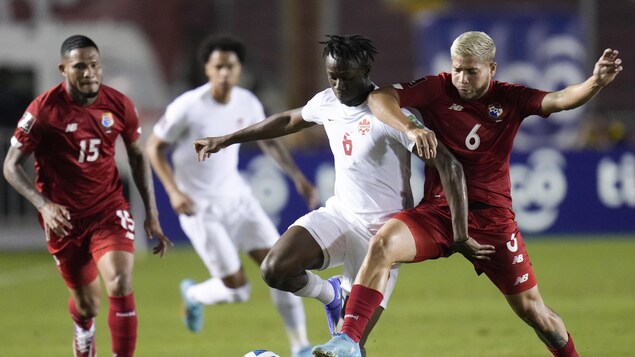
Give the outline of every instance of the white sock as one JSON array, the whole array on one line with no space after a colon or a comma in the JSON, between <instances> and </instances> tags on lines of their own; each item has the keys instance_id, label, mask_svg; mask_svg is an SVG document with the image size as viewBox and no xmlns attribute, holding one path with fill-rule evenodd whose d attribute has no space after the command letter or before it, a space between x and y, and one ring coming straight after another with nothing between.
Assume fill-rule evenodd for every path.
<instances>
[{"instance_id":1,"label":"white sock","mask_svg":"<svg viewBox=\"0 0 635 357\"><path fill-rule=\"evenodd\" d=\"M283 320L284 325L291 345L291 349L294 353L305 347L309 346L309 342L307 334L305 313L302 301L302 298L291 293L271 288L270 291L271 298L278 311Z\"/></svg>"},{"instance_id":2,"label":"white sock","mask_svg":"<svg viewBox=\"0 0 635 357\"><path fill-rule=\"evenodd\" d=\"M251 288L250 284L248 283L238 288L232 289L225 286L220 278L212 278L189 288L186 293L188 298L196 302L206 305L212 305L225 303L244 302L249 300Z\"/></svg>"},{"instance_id":3,"label":"white sock","mask_svg":"<svg viewBox=\"0 0 635 357\"><path fill-rule=\"evenodd\" d=\"M314 298L320 301L324 304L332 302L335 297L335 292L332 286L328 281L323 279L317 275L309 271L306 271L307 277L307 284L302 288L294 293L297 296Z\"/></svg>"}]
</instances>

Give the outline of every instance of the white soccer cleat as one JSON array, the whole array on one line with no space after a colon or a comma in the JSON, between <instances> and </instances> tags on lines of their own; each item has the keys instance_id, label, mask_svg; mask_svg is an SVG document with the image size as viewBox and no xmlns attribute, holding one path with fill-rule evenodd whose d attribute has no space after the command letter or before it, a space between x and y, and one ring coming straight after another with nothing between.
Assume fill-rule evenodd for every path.
<instances>
[{"instance_id":1,"label":"white soccer cleat","mask_svg":"<svg viewBox=\"0 0 635 357\"><path fill-rule=\"evenodd\" d=\"M85 330L75 324L74 325L74 336L73 345L74 357L95 357L96 355L95 335L96 325L94 319L92 325L89 330Z\"/></svg>"}]
</instances>

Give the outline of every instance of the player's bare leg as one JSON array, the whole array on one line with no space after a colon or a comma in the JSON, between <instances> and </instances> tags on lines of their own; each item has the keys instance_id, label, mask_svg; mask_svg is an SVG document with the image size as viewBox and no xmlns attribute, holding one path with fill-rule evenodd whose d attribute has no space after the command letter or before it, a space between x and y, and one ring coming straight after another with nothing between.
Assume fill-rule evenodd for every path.
<instances>
[{"instance_id":1,"label":"player's bare leg","mask_svg":"<svg viewBox=\"0 0 635 357\"><path fill-rule=\"evenodd\" d=\"M292 356L304 356L310 351L311 347L308 338L304 306L301 298L289 292L271 288L270 293L271 299L283 321L284 326L291 346ZM269 249L260 249L249 252L250 257L257 263L261 265L270 251Z\"/></svg>"},{"instance_id":2,"label":"player's bare leg","mask_svg":"<svg viewBox=\"0 0 635 357\"><path fill-rule=\"evenodd\" d=\"M519 294L509 296L505 296L508 302L516 314L524 321L535 330L536 333L541 340L555 356L570 357L574 357L578 356L570 336L567 331L563 321L560 316L545 304L540 294L537 286L532 288Z\"/></svg>"},{"instance_id":3,"label":"player's bare leg","mask_svg":"<svg viewBox=\"0 0 635 357\"><path fill-rule=\"evenodd\" d=\"M293 226L286 231L275 244L261 265L261 275L268 285L274 288L285 291L295 292L305 287L308 281L306 271L312 269L317 269L321 267L324 259L322 249L306 229L298 226Z\"/></svg>"},{"instance_id":4,"label":"player's bare leg","mask_svg":"<svg viewBox=\"0 0 635 357\"><path fill-rule=\"evenodd\" d=\"M74 288L69 288L70 295L74 303L79 316L86 319L91 319L97 316L99 310L101 289L99 278L97 278L92 282L85 286Z\"/></svg>"},{"instance_id":5,"label":"player's bare leg","mask_svg":"<svg viewBox=\"0 0 635 357\"><path fill-rule=\"evenodd\" d=\"M313 351L314 356L330 356L334 355L351 356L365 356L364 344L383 311L380 305L384 294L392 265L398 262L410 262L415 258L416 252L415 242L408 226L399 220L391 219L385 224L371 240L369 248L353 286L346 308L346 312L341 334L336 334L330 341L323 345L316 346Z\"/></svg>"},{"instance_id":6,"label":"player's bare leg","mask_svg":"<svg viewBox=\"0 0 635 357\"><path fill-rule=\"evenodd\" d=\"M411 232L407 225L401 221L396 219L391 219L383 226L371 240L368 252L355 280L355 284L359 284L371 289L384 293L389 276L390 269L394 263L401 262L410 262L415 258L416 252L415 242Z\"/></svg>"},{"instance_id":7,"label":"player's bare leg","mask_svg":"<svg viewBox=\"0 0 635 357\"><path fill-rule=\"evenodd\" d=\"M133 356L135 348L137 335L137 325L138 323L133 293L132 292L132 275L134 256L132 253L125 251L111 251L104 254L98 261L98 267L108 294L109 300L109 304L108 323L111 331L112 347L113 353L119 356Z\"/></svg>"},{"instance_id":8,"label":"player's bare leg","mask_svg":"<svg viewBox=\"0 0 635 357\"><path fill-rule=\"evenodd\" d=\"M327 307L340 301L339 309L336 313L338 321L341 315L341 290L337 291L332 283L307 270L322 268L324 257L322 249L309 232L304 227L292 226L278 240L261 263L261 275L267 284L274 289L290 293L294 296L290 299L285 295L274 294L274 302L282 303L286 300L291 301L300 301L299 297L305 297L317 299ZM302 347L304 353L309 352L306 345ZM336 325L337 321L328 321L332 325ZM287 318L281 313L287 325ZM327 320L330 312L327 308ZM297 307L302 307L301 302ZM283 300L278 299L283 296Z\"/></svg>"},{"instance_id":9,"label":"player's bare leg","mask_svg":"<svg viewBox=\"0 0 635 357\"><path fill-rule=\"evenodd\" d=\"M354 341L359 342L362 338L371 318L383 299L383 297L393 264L399 262L410 262L415 258L416 252L415 242L408 226L400 220L391 219L383 226L371 240L369 248L355 281L351 295L358 294L363 295L363 299L357 299L359 306L347 306L344 325L342 331L351 337ZM347 318L350 314L356 318Z\"/></svg>"}]
</instances>

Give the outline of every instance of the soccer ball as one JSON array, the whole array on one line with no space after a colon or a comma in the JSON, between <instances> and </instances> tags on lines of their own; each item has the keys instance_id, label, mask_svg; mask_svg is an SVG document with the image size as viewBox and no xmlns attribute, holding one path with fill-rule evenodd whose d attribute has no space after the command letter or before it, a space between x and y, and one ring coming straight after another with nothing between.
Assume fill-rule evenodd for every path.
<instances>
[{"instance_id":1,"label":"soccer ball","mask_svg":"<svg viewBox=\"0 0 635 357\"><path fill-rule=\"evenodd\" d=\"M256 350L249 352L242 357L280 357L279 355L271 351L267 350Z\"/></svg>"}]
</instances>

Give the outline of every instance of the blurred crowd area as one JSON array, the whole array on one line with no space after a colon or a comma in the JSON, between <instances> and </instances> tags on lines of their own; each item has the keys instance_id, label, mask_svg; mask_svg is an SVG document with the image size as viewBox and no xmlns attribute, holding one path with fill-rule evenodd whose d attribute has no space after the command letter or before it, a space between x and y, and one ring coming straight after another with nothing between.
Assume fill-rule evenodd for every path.
<instances>
[{"instance_id":1,"label":"blurred crowd area","mask_svg":"<svg viewBox=\"0 0 635 357\"><path fill-rule=\"evenodd\" d=\"M378 50L372 76L376 84L383 85L410 80L423 74L417 62L416 22L436 13L494 13L501 17L517 12L562 10L581 14L589 49L588 75L598 54L606 47L620 48L626 69L611 86L602 91L585 112L578 128L579 138L572 149L590 149L635 148L635 108L632 104L635 88L629 85L635 80L635 71L630 71L629 63L635 63L632 44L625 42L621 34L635 31L635 1L602 2L598 0L485 0L478 2L466 0L215 0L184 2L173 0L0 0L0 125L6 128L14 127L28 104L36 96L63 78L57 73L58 49L63 38L83 29L100 45L104 59L104 81L127 94L138 104L145 125L149 127L158 120L167 104L178 95L207 81L196 53L199 43L210 34L225 33L235 35L246 43L248 51L241 85L254 91L262 101L268 114L301 106L317 92L327 87L319 43L326 34L361 33L373 39ZM284 139L296 150L329 150L321 127L315 127ZM133 62L133 56L147 46L148 57L140 57ZM15 51L28 52L29 62L14 56ZM122 31L129 28L131 36L122 37ZM96 32L101 25L106 30ZM50 73L42 74L46 67Z\"/></svg>"},{"instance_id":2,"label":"blurred crowd area","mask_svg":"<svg viewBox=\"0 0 635 357\"><path fill-rule=\"evenodd\" d=\"M602 151L606 151L614 149L635 149L635 119L632 112L617 112L613 113L602 109L591 109L585 116L581 124L579 139L575 149L586 149Z\"/></svg>"}]
</instances>

